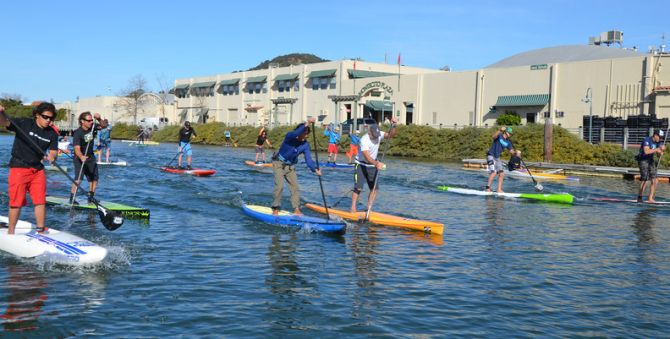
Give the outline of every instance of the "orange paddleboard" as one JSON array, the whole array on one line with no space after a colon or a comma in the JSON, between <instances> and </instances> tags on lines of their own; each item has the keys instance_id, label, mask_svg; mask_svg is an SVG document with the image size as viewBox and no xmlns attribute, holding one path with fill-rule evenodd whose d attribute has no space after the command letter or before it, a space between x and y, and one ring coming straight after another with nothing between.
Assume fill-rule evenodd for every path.
<instances>
[{"instance_id":1,"label":"orange paddleboard","mask_svg":"<svg viewBox=\"0 0 670 339\"><path fill-rule=\"evenodd\" d=\"M428 221L407 218L371 211L369 215L369 221L372 223L385 226L389 226L405 228L434 234L443 234L444 225L440 223ZM365 212L359 212L353 213L346 211L328 208L328 212L348 220L357 221L361 221L365 219ZM307 203L305 206L314 211L325 214L325 208L319 205Z\"/></svg>"}]
</instances>

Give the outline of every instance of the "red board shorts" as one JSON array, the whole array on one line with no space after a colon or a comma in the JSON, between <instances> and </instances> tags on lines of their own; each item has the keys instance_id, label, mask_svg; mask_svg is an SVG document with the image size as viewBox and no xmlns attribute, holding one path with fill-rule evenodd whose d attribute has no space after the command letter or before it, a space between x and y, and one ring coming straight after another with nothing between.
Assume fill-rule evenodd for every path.
<instances>
[{"instance_id":1,"label":"red board shorts","mask_svg":"<svg viewBox=\"0 0 670 339\"><path fill-rule=\"evenodd\" d=\"M349 151L346 153L348 157L352 157L357 155L359 151L359 149L358 145L355 145L351 144L350 147Z\"/></svg>"},{"instance_id":2,"label":"red board shorts","mask_svg":"<svg viewBox=\"0 0 670 339\"><path fill-rule=\"evenodd\" d=\"M331 153L338 153L338 148L337 144L329 144L328 147L328 152Z\"/></svg>"},{"instance_id":3,"label":"red board shorts","mask_svg":"<svg viewBox=\"0 0 670 339\"><path fill-rule=\"evenodd\" d=\"M34 205L42 205L46 203L46 176L44 170L38 170L34 168L10 168L8 179L8 188L10 200L9 204L10 208L19 208L27 205L26 198L26 193L29 193L32 201Z\"/></svg>"}]
</instances>

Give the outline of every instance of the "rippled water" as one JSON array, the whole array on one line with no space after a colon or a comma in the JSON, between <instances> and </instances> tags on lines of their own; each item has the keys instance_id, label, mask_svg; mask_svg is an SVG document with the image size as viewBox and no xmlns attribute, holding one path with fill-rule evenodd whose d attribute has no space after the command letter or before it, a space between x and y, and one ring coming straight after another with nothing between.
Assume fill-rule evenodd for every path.
<instances>
[{"instance_id":1,"label":"rippled water","mask_svg":"<svg viewBox=\"0 0 670 339\"><path fill-rule=\"evenodd\" d=\"M268 205L272 198L272 174L245 166L242 160L253 159L253 149L194 146L194 165L218 169L215 177L199 178L162 173L157 169L176 154L175 144L136 148L115 140L113 154L131 164L124 168L101 168L99 199L151 208L151 222L128 220L118 231L110 232L100 225L96 215L78 214L72 218L66 210L49 208L48 221L52 227L66 230L110 248L110 256L102 265L85 268L69 268L35 260L23 260L0 252L0 306L5 337L103 336L126 337L200 336L263 337L407 336L516 337L552 336L665 337L670 331L666 316L670 311L670 209L589 202L592 196L634 197L637 183L624 180L584 178L578 183L543 183L546 192L569 192L580 198L574 206L567 206L458 195L436 191L434 186L446 184L480 189L485 183L485 175L460 169L460 164L440 164L388 159L389 168L380 176L380 195L374 210L445 223L444 236L428 236L407 230L351 223L345 236L306 233L260 223L242 214L240 201ZM352 174L347 170L325 170L324 183L329 203L337 202L352 186ZM304 169L299 172L303 201L321 201L317 178ZM61 174L49 173L49 194L66 195L69 184ZM509 192L532 192L532 182L507 178L504 189ZM0 136L0 163L8 163L12 137ZM0 178L1 204L7 207L6 164ZM659 198L670 199L670 190L665 183L659 189ZM29 207L22 212L22 219L34 220ZM337 206L346 209L351 201L344 197ZM291 207L285 194L284 208Z\"/></svg>"}]
</instances>

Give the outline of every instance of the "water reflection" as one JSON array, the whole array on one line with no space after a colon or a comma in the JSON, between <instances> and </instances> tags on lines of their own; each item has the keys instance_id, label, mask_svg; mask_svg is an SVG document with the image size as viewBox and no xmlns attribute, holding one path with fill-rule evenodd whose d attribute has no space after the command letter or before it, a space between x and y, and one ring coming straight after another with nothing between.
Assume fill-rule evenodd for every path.
<instances>
[{"instance_id":1,"label":"water reflection","mask_svg":"<svg viewBox=\"0 0 670 339\"><path fill-rule=\"evenodd\" d=\"M651 208L647 208L639 211L635 216L632 221L633 221L632 225L634 232L638 239L638 244L641 245L655 243L654 233L655 219L653 215L655 210L656 209Z\"/></svg>"},{"instance_id":2,"label":"water reflection","mask_svg":"<svg viewBox=\"0 0 670 339\"><path fill-rule=\"evenodd\" d=\"M39 272L27 266L21 265L7 264L7 271L8 275L3 284L8 292L6 299L6 311L1 315L4 332L33 331L38 329L38 319L42 312L42 308L48 298L44 290L48 285L46 281Z\"/></svg>"}]
</instances>

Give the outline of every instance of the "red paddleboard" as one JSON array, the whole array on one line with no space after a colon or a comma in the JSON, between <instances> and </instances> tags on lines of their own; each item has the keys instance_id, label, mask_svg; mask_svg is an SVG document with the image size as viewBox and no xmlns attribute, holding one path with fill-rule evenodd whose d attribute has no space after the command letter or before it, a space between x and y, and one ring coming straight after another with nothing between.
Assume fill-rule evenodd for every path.
<instances>
[{"instance_id":1,"label":"red paddleboard","mask_svg":"<svg viewBox=\"0 0 670 339\"><path fill-rule=\"evenodd\" d=\"M204 177L205 176L210 176L216 173L216 170L208 169L200 169L196 168L188 170L189 169L181 169L173 167L161 167L161 170L165 172L179 174L198 176Z\"/></svg>"}]
</instances>

